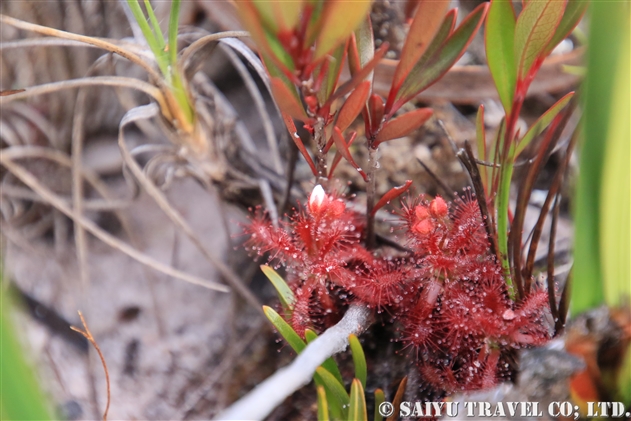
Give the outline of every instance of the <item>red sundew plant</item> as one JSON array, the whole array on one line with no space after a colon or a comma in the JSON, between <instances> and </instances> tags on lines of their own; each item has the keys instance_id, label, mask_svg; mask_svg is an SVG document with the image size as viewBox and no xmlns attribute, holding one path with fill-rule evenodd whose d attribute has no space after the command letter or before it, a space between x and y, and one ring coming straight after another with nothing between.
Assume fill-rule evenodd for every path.
<instances>
[{"instance_id":1,"label":"red sundew plant","mask_svg":"<svg viewBox=\"0 0 631 421\"><path fill-rule=\"evenodd\" d=\"M247 228L249 249L259 254L268 253L271 260L284 266L288 274L287 280L295 298L286 314L287 321L296 332L303 337L306 329L319 327L316 322L324 314L334 311L342 295L349 302L360 302L372 308L386 309L401 326L400 340L417 351L420 369L426 381L438 390L449 392L471 390L493 386L506 376L504 353L513 349L544 343L552 335L541 320L547 307L547 292L535 291L518 304L510 299L500 265L491 251L477 201L473 198L458 199L453 209L440 197L404 205L400 217L411 253L398 259L369 252L362 243L363 220L359 214L347 208L346 199L326 194L319 184L311 193L306 208L295 211L288 222L277 227L262 213L257 213Z\"/></svg>"},{"instance_id":2,"label":"red sundew plant","mask_svg":"<svg viewBox=\"0 0 631 421\"><path fill-rule=\"evenodd\" d=\"M312 171L317 183L306 203L284 221L271 221L265 212L256 209L246 230L248 249L285 268L287 284L278 275L272 280L280 295L291 334L307 340L311 329L323 330L336 321L329 317L348 304L360 304L390 314L400 342L414 351L424 385L440 394L488 388L510 378L514 349L542 344L555 333L545 318L548 313L560 320L552 279L546 293L532 283L532 264L540 231L552 198L556 197L564 166L560 169L530 245L526 265L522 265L523 213L539 170L552 151L574 107L567 106L573 94L565 95L522 136L516 126L527 91L539 68L556 45L571 32L584 12L584 2L551 0L525 3L518 17L509 2L495 1L478 6L456 27L457 10L448 11L449 0L408 2L409 29L387 97L382 97L373 90L372 72L389 47L385 44L375 51L368 1L347 2L310 0L286 3L247 0L237 3L243 23L253 36L270 77L270 89L295 144ZM398 218L407 243L396 253L376 246L375 213L409 189L411 182L392 189L379 200L375 195L378 145L402 137L421 127L433 112L425 107L401 114L402 106L443 76L462 55L485 19L487 56L492 75L506 114L492 143L488 148L482 106L477 116L477 159L467 143L459 156L473 179L476 195L468 193L449 204L442 197L422 198L403 203ZM355 210L346 197L328 193L330 178L342 158L358 171L366 183L366 213ZM542 135L546 135L521 191L511 227L508 197L515 159ZM367 162L361 167L350 151L354 141L363 135L367 149ZM308 132L307 139L300 139L295 128L298 121ZM341 84L343 64L347 62L350 78ZM352 124L361 115L363 132ZM336 155L329 161L329 151Z\"/></svg>"}]
</instances>

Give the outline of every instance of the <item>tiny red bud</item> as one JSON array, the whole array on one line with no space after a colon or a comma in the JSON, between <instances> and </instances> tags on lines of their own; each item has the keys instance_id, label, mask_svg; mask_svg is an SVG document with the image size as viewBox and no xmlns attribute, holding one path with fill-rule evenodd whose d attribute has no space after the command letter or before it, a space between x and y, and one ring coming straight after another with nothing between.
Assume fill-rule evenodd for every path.
<instances>
[{"instance_id":1,"label":"tiny red bud","mask_svg":"<svg viewBox=\"0 0 631 421\"><path fill-rule=\"evenodd\" d=\"M430 206L430 212L434 218L442 218L448 215L448 207L446 201L442 197L438 196L433 200L431 201Z\"/></svg>"},{"instance_id":2,"label":"tiny red bud","mask_svg":"<svg viewBox=\"0 0 631 421\"><path fill-rule=\"evenodd\" d=\"M323 189L321 185L316 185L313 190L309 198L308 206L309 204L309 210L313 213L318 213L321 209L324 202L326 198L326 194Z\"/></svg>"},{"instance_id":3,"label":"tiny red bud","mask_svg":"<svg viewBox=\"0 0 631 421\"><path fill-rule=\"evenodd\" d=\"M428 209L426 206L422 205L418 205L415 209L415 214L416 218L420 221L429 218L430 214Z\"/></svg>"},{"instance_id":4,"label":"tiny red bud","mask_svg":"<svg viewBox=\"0 0 631 421\"><path fill-rule=\"evenodd\" d=\"M429 219L423 219L418 222L413 226L413 230L418 233L422 235L425 235L429 233L433 230L434 226L433 222Z\"/></svg>"}]
</instances>

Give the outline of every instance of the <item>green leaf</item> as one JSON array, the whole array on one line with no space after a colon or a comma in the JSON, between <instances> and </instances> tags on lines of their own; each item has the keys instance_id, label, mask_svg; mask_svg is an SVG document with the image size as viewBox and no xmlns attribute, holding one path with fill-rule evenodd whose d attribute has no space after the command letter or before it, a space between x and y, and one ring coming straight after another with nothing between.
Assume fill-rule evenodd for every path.
<instances>
[{"instance_id":1,"label":"green leaf","mask_svg":"<svg viewBox=\"0 0 631 421\"><path fill-rule=\"evenodd\" d=\"M318 414L317 417L318 421L329 421L329 412L326 394L325 390L323 386L318 386L317 389Z\"/></svg>"},{"instance_id":2,"label":"green leaf","mask_svg":"<svg viewBox=\"0 0 631 421\"><path fill-rule=\"evenodd\" d=\"M273 285L277 292L283 307L289 310L293 310L293 305L295 301L295 297L292 291L283 278L271 267L267 265L261 265L260 267L262 271L265 275L270 281Z\"/></svg>"},{"instance_id":3,"label":"green leaf","mask_svg":"<svg viewBox=\"0 0 631 421\"><path fill-rule=\"evenodd\" d=\"M368 418L364 393L364 389L359 379L354 379L351 385L350 402L349 415L348 419L351 421L367 421Z\"/></svg>"},{"instance_id":4,"label":"green leaf","mask_svg":"<svg viewBox=\"0 0 631 421\"><path fill-rule=\"evenodd\" d=\"M335 360L330 356L321 366L329 372L341 383L343 382L342 376ZM317 334L311 329L305 329L305 338L308 344L317 338Z\"/></svg>"},{"instance_id":5,"label":"green leaf","mask_svg":"<svg viewBox=\"0 0 631 421\"><path fill-rule=\"evenodd\" d=\"M0 295L0 330L2 337L0 344L0 420L50 420L58 417L51 417L50 408L39 386L37 378L33 369L25 360L25 352L11 322L9 295L5 289Z\"/></svg>"},{"instance_id":6,"label":"green leaf","mask_svg":"<svg viewBox=\"0 0 631 421\"><path fill-rule=\"evenodd\" d=\"M367 15L360 25L355 31L355 37L359 60L359 67L362 67L369 63L374 57L375 50L372 26L370 18L370 15Z\"/></svg>"},{"instance_id":7,"label":"green leaf","mask_svg":"<svg viewBox=\"0 0 631 421\"><path fill-rule=\"evenodd\" d=\"M615 305L629 296L631 281L629 262L630 248L630 176L629 157L630 107L629 103L630 23L629 3L625 2L593 2L590 15L589 44L587 55L587 74L585 85L584 129L580 152L580 168L574 205L575 227L575 250L571 294L571 311L575 314L603 304ZM631 386L631 371L622 372L621 380Z\"/></svg>"},{"instance_id":8,"label":"green leaf","mask_svg":"<svg viewBox=\"0 0 631 421\"><path fill-rule=\"evenodd\" d=\"M355 378L359 380L364 388L366 387L367 371L367 366L364 352L362 347L356 335L352 334L349 337L349 342L352 353L352 356L355 368Z\"/></svg>"},{"instance_id":9,"label":"green leaf","mask_svg":"<svg viewBox=\"0 0 631 421\"><path fill-rule=\"evenodd\" d=\"M479 6L473 11L469 15L437 51L425 62L419 62L412 70L406 79L397 95L397 101L388 112L390 114L395 110L442 77L447 70L451 67L465 51L482 22L489 4L485 3Z\"/></svg>"},{"instance_id":10,"label":"green leaf","mask_svg":"<svg viewBox=\"0 0 631 421\"><path fill-rule=\"evenodd\" d=\"M515 29L514 48L515 65L517 70L517 79L521 81L526 79L531 69L537 60L541 60L548 44L552 38L556 30L564 11L567 0L536 0L527 3L518 18Z\"/></svg>"},{"instance_id":11,"label":"green leaf","mask_svg":"<svg viewBox=\"0 0 631 421\"><path fill-rule=\"evenodd\" d=\"M553 36L546 49L546 55L550 53L561 41L569 36L582 18L590 2L586 0L568 0L563 16Z\"/></svg>"},{"instance_id":12,"label":"green leaf","mask_svg":"<svg viewBox=\"0 0 631 421\"><path fill-rule=\"evenodd\" d=\"M302 0L283 1L273 0L258 0L253 2L262 19L266 26L276 34L290 31L298 24L303 4Z\"/></svg>"},{"instance_id":13,"label":"green leaf","mask_svg":"<svg viewBox=\"0 0 631 421\"><path fill-rule=\"evenodd\" d=\"M515 65L514 52L514 42L516 19L511 0L492 0L490 6L486 23L485 43L488 65L501 101L507 115L510 114L516 85L516 78L517 74Z\"/></svg>"},{"instance_id":14,"label":"green leaf","mask_svg":"<svg viewBox=\"0 0 631 421\"><path fill-rule=\"evenodd\" d=\"M385 395L382 389L376 389L374 393L375 406L374 421L383 421L383 417L380 413L379 411L379 407L384 401L385 403Z\"/></svg>"},{"instance_id":15,"label":"green leaf","mask_svg":"<svg viewBox=\"0 0 631 421\"><path fill-rule=\"evenodd\" d=\"M517 145L514 156L517 157L530 143L533 139L543 132L559 113L568 103L574 95L574 92L570 92L559 100L542 115L539 118L529 129Z\"/></svg>"},{"instance_id":16,"label":"green leaf","mask_svg":"<svg viewBox=\"0 0 631 421\"><path fill-rule=\"evenodd\" d=\"M293 329L278 313L268 306L263 306L264 313L276 329L292 348L295 352L300 353L306 346L305 342L301 338Z\"/></svg>"},{"instance_id":17,"label":"green leaf","mask_svg":"<svg viewBox=\"0 0 631 421\"><path fill-rule=\"evenodd\" d=\"M364 19L367 15L370 9L371 1L367 0L346 1L344 0L329 0L324 3L319 30L317 35L315 52L313 61L316 61L322 58L337 46L345 42Z\"/></svg>"},{"instance_id":18,"label":"green leaf","mask_svg":"<svg viewBox=\"0 0 631 421\"><path fill-rule=\"evenodd\" d=\"M421 1L418 6L408 32L407 37L401 52L400 59L394 74L392 84L392 89L396 92L437 34L444 16L447 11L450 1L446 0L437 0L433 1Z\"/></svg>"},{"instance_id":19,"label":"green leaf","mask_svg":"<svg viewBox=\"0 0 631 421\"><path fill-rule=\"evenodd\" d=\"M144 0L145 7L150 20L153 32L162 48L164 48L165 44L165 39L162 32L160 27L159 22L156 16L149 0Z\"/></svg>"},{"instance_id":20,"label":"green leaf","mask_svg":"<svg viewBox=\"0 0 631 421\"><path fill-rule=\"evenodd\" d=\"M170 19L168 31L168 38L169 58L170 64L175 70L175 65L177 61L177 40L179 19L180 9L180 0L173 0L171 6ZM160 38L162 35L160 32ZM159 26L157 30L159 31Z\"/></svg>"},{"instance_id":21,"label":"green leaf","mask_svg":"<svg viewBox=\"0 0 631 421\"><path fill-rule=\"evenodd\" d=\"M338 83L342 68L346 55L346 45L342 44L334 50L332 54L327 58L330 60L324 84L318 92L317 96L320 104L324 104L334 91Z\"/></svg>"},{"instance_id":22,"label":"green leaf","mask_svg":"<svg viewBox=\"0 0 631 421\"><path fill-rule=\"evenodd\" d=\"M318 367L316 370L317 375L318 375L327 389L331 393L330 397L342 408L343 419L348 419L348 408L350 397L344 387L332 374L322 367ZM328 392L326 396L329 396Z\"/></svg>"}]
</instances>

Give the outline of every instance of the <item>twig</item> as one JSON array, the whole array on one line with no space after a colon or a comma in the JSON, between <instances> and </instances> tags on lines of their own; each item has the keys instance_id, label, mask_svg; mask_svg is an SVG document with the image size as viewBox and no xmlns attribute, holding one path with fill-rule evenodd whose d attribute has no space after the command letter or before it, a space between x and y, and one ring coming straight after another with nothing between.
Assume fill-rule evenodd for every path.
<instances>
[{"instance_id":1,"label":"twig","mask_svg":"<svg viewBox=\"0 0 631 421\"><path fill-rule=\"evenodd\" d=\"M214 418L218 420L262 420L276 407L297 390L310 382L317 367L321 365L325 360L336 353L343 351L348 346L348 335L353 334L359 334L368 327L372 312L365 306L354 305L350 307L342 319L337 324L326 331L304 349L290 365L279 370L260 384L248 394L233 404L226 410Z\"/></svg>"},{"instance_id":2,"label":"twig","mask_svg":"<svg viewBox=\"0 0 631 421\"><path fill-rule=\"evenodd\" d=\"M444 182L432 171L431 170L421 159L417 158L417 160L419 163L423 168L438 185L442 188L445 193L451 200L455 200L454 194Z\"/></svg>"},{"instance_id":3,"label":"twig","mask_svg":"<svg viewBox=\"0 0 631 421\"><path fill-rule=\"evenodd\" d=\"M107 421L107 416L109 409L111 397L109 373L107 367L106 362L100 348L92 335L84 318L81 311L78 311L78 313L85 331L82 330L73 326L70 326L70 329L79 333L85 337L95 348L100 358L105 374L107 390L107 400L105 409L103 415L103 421Z\"/></svg>"}]
</instances>

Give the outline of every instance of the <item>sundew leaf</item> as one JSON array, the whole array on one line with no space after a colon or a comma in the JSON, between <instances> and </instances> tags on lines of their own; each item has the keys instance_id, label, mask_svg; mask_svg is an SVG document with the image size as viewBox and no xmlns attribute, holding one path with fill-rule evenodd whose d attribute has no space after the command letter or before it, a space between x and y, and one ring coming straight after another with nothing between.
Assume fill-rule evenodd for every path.
<instances>
[{"instance_id":1,"label":"sundew leaf","mask_svg":"<svg viewBox=\"0 0 631 421\"><path fill-rule=\"evenodd\" d=\"M343 386L332 374L322 367L317 367L316 373L330 393L330 398L335 400L338 405L342 408L343 419L348 419L348 408L350 397L348 393Z\"/></svg>"},{"instance_id":2,"label":"sundew leaf","mask_svg":"<svg viewBox=\"0 0 631 421\"><path fill-rule=\"evenodd\" d=\"M545 55L549 54L562 40L568 37L582 18L590 2L586 0L568 0L563 16L555 32L546 49Z\"/></svg>"},{"instance_id":3,"label":"sundew leaf","mask_svg":"<svg viewBox=\"0 0 631 421\"><path fill-rule=\"evenodd\" d=\"M517 157L530 143L534 138L543 132L559 113L568 103L574 95L574 92L570 92L559 100L542 115L539 118L529 129L524 136L519 142L515 150L515 157Z\"/></svg>"},{"instance_id":4,"label":"sundew leaf","mask_svg":"<svg viewBox=\"0 0 631 421\"><path fill-rule=\"evenodd\" d=\"M534 64L536 60L541 59L548 44L552 38L555 32L563 14L567 0L540 0L528 2L524 7L517 20L515 28L514 47L515 66L517 70L518 80L525 80Z\"/></svg>"},{"instance_id":5,"label":"sundew leaf","mask_svg":"<svg viewBox=\"0 0 631 421\"><path fill-rule=\"evenodd\" d=\"M358 115L365 107L371 88L371 82L367 81L363 81L358 85L348 97L340 109L335 125L342 131L349 127L352 122L356 119Z\"/></svg>"},{"instance_id":6,"label":"sundew leaf","mask_svg":"<svg viewBox=\"0 0 631 421\"><path fill-rule=\"evenodd\" d=\"M318 421L329 421L329 412L326 393L323 386L318 386L317 389L318 417Z\"/></svg>"},{"instance_id":7,"label":"sundew leaf","mask_svg":"<svg viewBox=\"0 0 631 421\"><path fill-rule=\"evenodd\" d=\"M359 379L354 379L351 385L350 401L349 410L349 415L348 420L353 421L367 421L367 412L363 386Z\"/></svg>"},{"instance_id":8,"label":"sundew leaf","mask_svg":"<svg viewBox=\"0 0 631 421\"><path fill-rule=\"evenodd\" d=\"M274 310L271 307L263 306L264 313L282 337L283 337L296 353L300 353L306 346L305 342L300 337L288 323Z\"/></svg>"},{"instance_id":9,"label":"sundew leaf","mask_svg":"<svg viewBox=\"0 0 631 421\"><path fill-rule=\"evenodd\" d=\"M262 271L265 275L270 281L276 290L278 294L280 300L283 307L289 310L293 310L293 306L295 301L295 297L292 291L289 287L285 281L274 269L268 265L261 265L260 267Z\"/></svg>"},{"instance_id":10,"label":"sundew leaf","mask_svg":"<svg viewBox=\"0 0 631 421\"><path fill-rule=\"evenodd\" d=\"M369 12L371 4L371 0L358 0L354 1L336 0L329 0L324 3L321 18L321 25L316 36L316 47L314 57L314 61L319 60L340 44L345 42L359 25Z\"/></svg>"},{"instance_id":11,"label":"sundew leaf","mask_svg":"<svg viewBox=\"0 0 631 421\"><path fill-rule=\"evenodd\" d=\"M422 56L436 35L441 25L441 23L450 3L450 0L422 0L419 3L410 26L407 37L401 52L400 59L393 77L392 89L397 91L414 66Z\"/></svg>"},{"instance_id":12,"label":"sundew leaf","mask_svg":"<svg viewBox=\"0 0 631 421\"><path fill-rule=\"evenodd\" d=\"M378 409L380 407L381 403L385 402L385 395L382 389L376 389L374 393L375 406L374 421L382 421L383 417Z\"/></svg>"},{"instance_id":13,"label":"sundew leaf","mask_svg":"<svg viewBox=\"0 0 631 421\"><path fill-rule=\"evenodd\" d=\"M337 379L341 384L343 381L342 377L336 362L331 356L321 365L323 367ZM308 344L315 340L318 336L314 331L310 329L305 329L305 338Z\"/></svg>"},{"instance_id":14,"label":"sundew leaf","mask_svg":"<svg viewBox=\"0 0 631 421\"><path fill-rule=\"evenodd\" d=\"M421 108L409 112L402 115L385 123L377 135L374 142L375 146L386 141L403 137L422 126L433 114L433 110L429 108Z\"/></svg>"},{"instance_id":15,"label":"sundew leaf","mask_svg":"<svg viewBox=\"0 0 631 421\"><path fill-rule=\"evenodd\" d=\"M349 337L349 344L352 352L352 356L354 364L355 370L355 378L361 382L361 385L364 389L366 385L367 373L367 366L364 352L362 347L356 335L352 334ZM363 390L362 392L362 399L363 397Z\"/></svg>"},{"instance_id":16,"label":"sundew leaf","mask_svg":"<svg viewBox=\"0 0 631 421\"><path fill-rule=\"evenodd\" d=\"M492 0L490 6L486 23L485 42L488 65L501 101L507 115L510 114L516 85L516 78L517 74L514 56L514 43L516 19L511 0Z\"/></svg>"},{"instance_id":17,"label":"sundew leaf","mask_svg":"<svg viewBox=\"0 0 631 421\"><path fill-rule=\"evenodd\" d=\"M451 34L455 25L457 14L457 9L453 9L448 12L430 44L414 66L416 68L421 68L433 55L438 49L442 47L445 41ZM386 106L386 112L391 115L398 110L396 109L392 109L393 102L400 97L400 93L399 86L395 89L393 84L389 93ZM409 71L406 77L410 77Z\"/></svg>"},{"instance_id":18,"label":"sundew leaf","mask_svg":"<svg viewBox=\"0 0 631 421\"><path fill-rule=\"evenodd\" d=\"M465 51L482 22L488 8L488 3L484 3L472 11L467 17L445 42L426 62L417 64L412 70L406 79L397 95L397 101L388 112L390 114L395 110L442 77L446 72L458 59Z\"/></svg>"}]
</instances>

